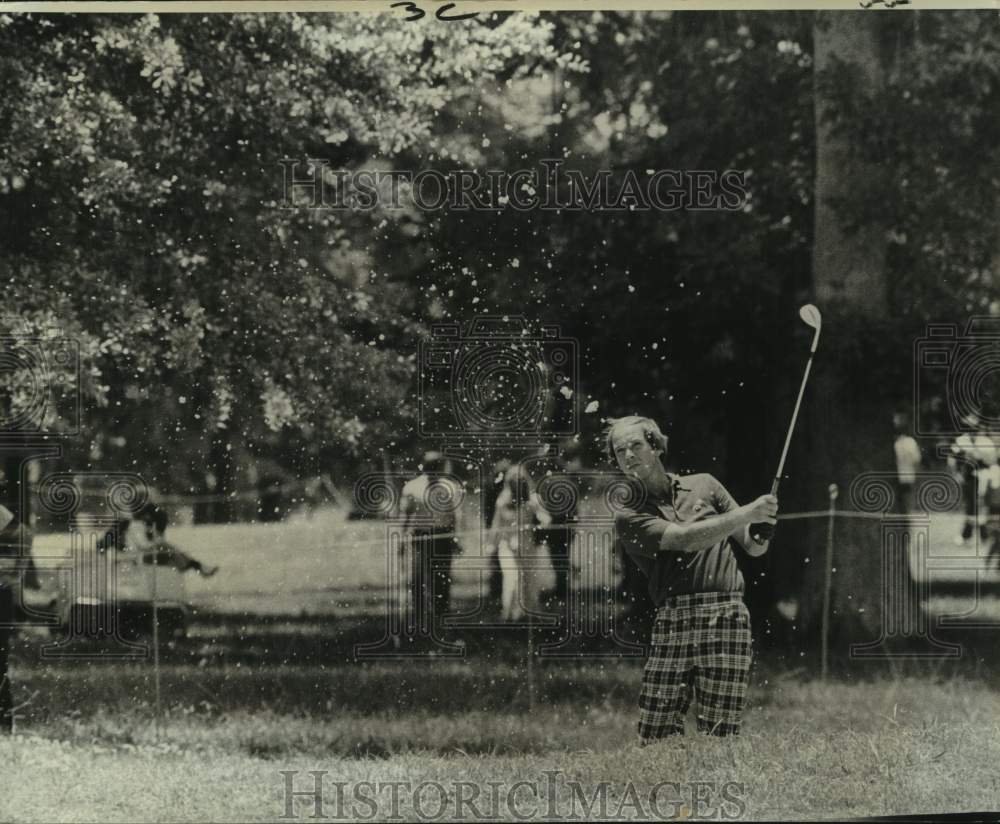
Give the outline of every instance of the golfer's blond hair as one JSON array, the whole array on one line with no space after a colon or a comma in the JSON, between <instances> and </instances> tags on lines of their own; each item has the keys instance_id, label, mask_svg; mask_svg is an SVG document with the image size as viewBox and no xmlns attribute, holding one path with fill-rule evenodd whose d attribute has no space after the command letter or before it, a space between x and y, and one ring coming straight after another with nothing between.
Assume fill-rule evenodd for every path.
<instances>
[{"instance_id":1,"label":"golfer's blond hair","mask_svg":"<svg viewBox=\"0 0 1000 824\"><path fill-rule=\"evenodd\" d=\"M640 426L646 440L653 449L659 449L665 456L667 449L668 439L662 432L656 422L650 418L632 415L619 418L612 418L607 421L608 425L605 431L605 448L608 459L613 466L617 466L617 462L613 447L612 440L617 431L635 425Z\"/></svg>"}]
</instances>

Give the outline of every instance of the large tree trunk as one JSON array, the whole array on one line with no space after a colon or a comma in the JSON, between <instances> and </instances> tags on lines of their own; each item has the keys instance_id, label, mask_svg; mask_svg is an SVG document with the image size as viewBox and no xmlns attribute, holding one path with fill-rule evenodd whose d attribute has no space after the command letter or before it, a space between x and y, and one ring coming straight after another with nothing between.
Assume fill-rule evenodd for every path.
<instances>
[{"instance_id":1,"label":"large tree trunk","mask_svg":"<svg viewBox=\"0 0 1000 824\"><path fill-rule=\"evenodd\" d=\"M891 415L894 399L886 397L871 367L875 363L864 341L876 341L888 329L885 226L870 222L858 228L848 227L858 188L874 178L875 160L868 158L832 120L836 106L828 79L835 74L850 72L853 95L874 94L884 83L887 71L879 36L882 15L860 12L825 12L817 15L814 32L816 144L814 275L816 302L823 314L824 327L804 422L813 462L807 490L812 509L826 509L828 484L839 484L841 509L853 509L849 486L863 472L891 469L892 446ZM846 656L850 643L877 639L882 615L880 525L877 521L843 517L836 522L831 624L836 628L831 654ZM823 593L826 520L810 521L803 553L809 558L805 571L802 623L808 631L818 630Z\"/></svg>"},{"instance_id":2,"label":"large tree trunk","mask_svg":"<svg viewBox=\"0 0 1000 824\"><path fill-rule=\"evenodd\" d=\"M816 147L814 271L816 297L822 306L838 307L869 318L882 316L887 308L885 226L869 224L856 231L844 232L845 214L837 206L837 200L849 204L860 183L875 167L872 159L862 156L860 148L851 144L838 130L832 120L836 112L834 103L828 97L825 82L826 73L845 69L851 72L857 95L869 94L882 86L886 73L881 54L878 15L853 12L826 12L817 14L814 36Z\"/></svg>"}]
</instances>

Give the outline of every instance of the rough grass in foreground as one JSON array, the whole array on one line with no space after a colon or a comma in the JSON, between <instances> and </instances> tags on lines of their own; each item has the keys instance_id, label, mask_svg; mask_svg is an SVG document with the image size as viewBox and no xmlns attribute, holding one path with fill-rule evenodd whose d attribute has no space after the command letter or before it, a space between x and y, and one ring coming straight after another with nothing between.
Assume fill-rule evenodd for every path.
<instances>
[{"instance_id":1,"label":"rough grass in foreground","mask_svg":"<svg viewBox=\"0 0 1000 824\"><path fill-rule=\"evenodd\" d=\"M634 710L619 703L539 705L534 713L468 710L451 713L334 711L304 715L174 708L158 728L146 713L51 718L0 744L0 757L11 780L0 797L0 819L18 821L206 821L279 820L285 811L281 770L328 770L330 781L470 782L541 780L544 770L559 770L564 778L594 789L602 781L611 783L606 817L614 817L630 780L641 796L659 781L741 782L746 788L744 817L800 819L948 811L995 810L1000 804L1000 697L981 682L958 681L936 684L910 679L894 682L825 685L816 683L776 685L753 696L743 737L719 741L691 735L641 750L633 745ZM569 812L572 799L568 789L560 784L559 809ZM330 784L325 801L328 816L336 811L335 789ZM405 796L398 812L405 820L417 819ZM626 804L620 817L631 818L636 812ZM304 806L298 811L304 821L312 810Z\"/></svg>"}]
</instances>

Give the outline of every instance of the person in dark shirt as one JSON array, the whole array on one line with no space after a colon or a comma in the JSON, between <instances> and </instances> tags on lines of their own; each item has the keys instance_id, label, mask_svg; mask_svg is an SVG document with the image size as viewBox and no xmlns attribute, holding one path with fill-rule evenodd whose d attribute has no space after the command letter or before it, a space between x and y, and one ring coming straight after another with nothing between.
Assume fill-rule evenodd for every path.
<instances>
[{"instance_id":1,"label":"person in dark shirt","mask_svg":"<svg viewBox=\"0 0 1000 824\"><path fill-rule=\"evenodd\" d=\"M744 582L733 550L759 556L765 552L777 518L777 497L765 494L747 506L739 506L718 480L707 474L679 476L668 473L663 464L668 442L654 420L632 416L610 421L606 442L609 458L629 479L633 494L615 515L616 538L646 576L657 613L652 634L652 651L644 669L638 729L641 745L684 731L684 720L693 694L697 701L697 724L699 731L722 736L739 733L752 652L748 610L742 599Z\"/></svg>"},{"instance_id":2,"label":"person in dark shirt","mask_svg":"<svg viewBox=\"0 0 1000 824\"><path fill-rule=\"evenodd\" d=\"M430 451L423 455L422 472L403 486L400 503L404 519L403 529L409 538L401 548L409 560L409 598L418 627L427 621L431 629L450 609L454 557L463 552L458 538L461 506L465 491L450 473L447 459L440 452Z\"/></svg>"},{"instance_id":3,"label":"person in dark shirt","mask_svg":"<svg viewBox=\"0 0 1000 824\"><path fill-rule=\"evenodd\" d=\"M493 463L492 468L493 477L483 485L482 497L483 525L488 534L494 519L498 500L505 485L504 480L506 472L511 466L511 461L506 457L501 457ZM498 613L502 612L502 587L503 577L498 552L489 552L488 557L487 590L485 599L488 611Z\"/></svg>"},{"instance_id":4,"label":"person in dark shirt","mask_svg":"<svg viewBox=\"0 0 1000 824\"><path fill-rule=\"evenodd\" d=\"M19 614L22 587L38 589L40 585L30 552L32 539L31 533L7 507L0 505L0 734L13 733L14 709L9 670L9 655Z\"/></svg>"},{"instance_id":5,"label":"person in dark shirt","mask_svg":"<svg viewBox=\"0 0 1000 824\"><path fill-rule=\"evenodd\" d=\"M527 461L535 483L540 486L546 479L554 476L558 478L566 493L559 501L559 506L549 513L550 524L535 528L536 542L546 544L554 575L554 586L541 594L543 603L556 606L565 605L568 601L571 572L571 547L581 493L578 487L578 474L583 466L579 451L579 445L572 439L565 439L556 450L544 445L537 455ZM566 488L571 485L572 491Z\"/></svg>"}]
</instances>

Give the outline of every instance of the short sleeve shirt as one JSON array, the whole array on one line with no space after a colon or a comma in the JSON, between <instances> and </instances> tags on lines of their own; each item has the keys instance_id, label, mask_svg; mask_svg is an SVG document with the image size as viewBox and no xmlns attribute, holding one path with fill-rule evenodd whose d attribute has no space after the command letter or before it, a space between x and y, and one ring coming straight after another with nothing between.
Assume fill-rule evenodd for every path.
<instances>
[{"instance_id":1,"label":"short sleeve shirt","mask_svg":"<svg viewBox=\"0 0 1000 824\"><path fill-rule=\"evenodd\" d=\"M734 540L730 537L697 552L664 552L658 548L665 529L672 523L692 523L730 511L739 506L721 483L708 473L685 476L671 476L671 491L660 497L648 495L633 508L625 508L616 515L615 521L617 540L648 578L650 596L657 606L662 605L666 598L679 595L708 592L743 593L744 580L734 553Z\"/></svg>"},{"instance_id":2,"label":"short sleeve shirt","mask_svg":"<svg viewBox=\"0 0 1000 824\"><path fill-rule=\"evenodd\" d=\"M916 477L916 472L921 462L921 452L919 446L914 438L908 435L901 435L894 441L894 448L898 478L901 484L914 484Z\"/></svg>"},{"instance_id":3,"label":"short sleeve shirt","mask_svg":"<svg viewBox=\"0 0 1000 824\"><path fill-rule=\"evenodd\" d=\"M964 467L967 471L983 466L988 466L996 460L997 454L997 447L989 437L976 434L963 433L956 440L952 446L952 452L967 459L971 463Z\"/></svg>"}]
</instances>

